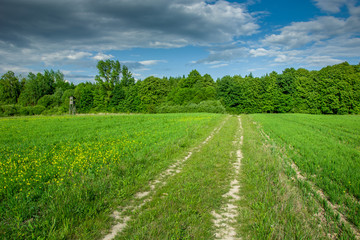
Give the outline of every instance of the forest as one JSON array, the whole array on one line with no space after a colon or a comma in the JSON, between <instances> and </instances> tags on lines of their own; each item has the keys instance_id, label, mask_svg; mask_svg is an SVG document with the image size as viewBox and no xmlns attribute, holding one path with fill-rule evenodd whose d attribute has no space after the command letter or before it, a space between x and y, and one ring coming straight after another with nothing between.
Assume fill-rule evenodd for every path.
<instances>
[{"instance_id":1,"label":"forest","mask_svg":"<svg viewBox=\"0 0 360 240\"><path fill-rule=\"evenodd\" d=\"M243 113L299 113L322 114L360 114L360 65L351 65L347 62L311 71L301 68L297 69L287 68L281 73L272 72L261 77L254 77L250 74L243 77L239 75L222 77L215 80L208 74L202 75L196 70L191 71L187 76L177 77L165 77L161 78L150 76L143 80L135 80L128 68L115 60L102 60L97 63L98 74L92 82L87 82L76 85L66 80L60 71L46 70L42 73L30 73L25 77L9 71L1 76L0 83L0 116L35 115L52 115L69 113L69 96L75 96L76 113L172 113L176 112Z\"/></svg>"}]
</instances>

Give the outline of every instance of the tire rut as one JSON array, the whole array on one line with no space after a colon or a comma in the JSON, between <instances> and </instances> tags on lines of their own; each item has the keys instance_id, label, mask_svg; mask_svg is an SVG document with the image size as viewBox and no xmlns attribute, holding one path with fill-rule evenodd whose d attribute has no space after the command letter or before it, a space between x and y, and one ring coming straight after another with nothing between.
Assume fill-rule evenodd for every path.
<instances>
[{"instance_id":1,"label":"tire rut","mask_svg":"<svg viewBox=\"0 0 360 240\"><path fill-rule=\"evenodd\" d=\"M242 239L236 237L237 234L235 228L232 226L236 223L236 219L239 213L236 201L240 200L240 189L241 185L237 179L241 169L241 161L243 157L241 149L240 149L243 144L243 138L242 131L243 131L241 119L242 118L238 117L239 123L239 129L240 137L236 135L236 140L232 143L239 148L236 152L236 160L233 164L233 168L234 170L233 175L233 179L230 183L230 189L227 193L222 196L225 200L224 205L220 209L218 213L216 211L212 211L214 225L216 231L214 236L218 239L227 239L225 240ZM233 152L229 154L232 156Z\"/></svg>"},{"instance_id":2,"label":"tire rut","mask_svg":"<svg viewBox=\"0 0 360 240\"><path fill-rule=\"evenodd\" d=\"M181 172L182 166L195 152L199 152L202 148L205 145L212 139L214 135L218 133L230 117L227 117L220 125L213 130L207 138L196 147L190 150L184 158L179 160L173 164L167 169L160 174L155 180L151 181L148 186L150 190L136 193L133 198L127 206L122 208L120 211L115 210L111 215L118 223L111 228L110 233L105 236L102 240L110 240L114 239L116 235L120 233L127 227L128 223L131 219L130 213L134 213L135 211L140 209L148 202L152 201L152 196L156 191L160 187L166 185L167 182L164 180L175 175Z\"/></svg>"}]
</instances>

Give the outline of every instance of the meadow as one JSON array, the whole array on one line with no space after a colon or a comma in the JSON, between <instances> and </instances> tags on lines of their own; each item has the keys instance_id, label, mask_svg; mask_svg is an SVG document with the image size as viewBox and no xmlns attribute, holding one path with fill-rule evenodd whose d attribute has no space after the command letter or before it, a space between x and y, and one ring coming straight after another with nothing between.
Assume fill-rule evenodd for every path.
<instances>
[{"instance_id":1,"label":"meadow","mask_svg":"<svg viewBox=\"0 0 360 240\"><path fill-rule=\"evenodd\" d=\"M355 239L354 233L348 225L342 223L327 204L328 200L358 232L359 227L360 161L360 126L358 116L334 116L295 114L258 114L235 116L221 114L194 113L190 114L159 114L50 116L0 118L0 237L6 239L101 239L111 231L112 226L118 222L113 218L115 212L125 209L123 218L128 218L127 227L116 235L116 239L214 239L218 230L214 223L214 212L221 213L223 206L227 206L229 198L225 197L231 187L231 183L235 178L239 183L239 198L233 199L233 204L238 213L234 215L234 221L226 224L236 230L234 237L245 239ZM239 174L233 172L239 150L242 156ZM293 162L306 180L299 178L292 167ZM326 201L317 195L313 185L324 193Z\"/></svg>"},{"instance_id":2,"label":"meadow","mask_svg":"<svg viewBox=\"0 0 360 240\"><path fill-rule=\"evenodd\" d=\"M36 238L41 239L98 238L102 233L98 230L106 228L111 220L109 213L114 207L125 201L154 176L169 165L178 157L185 153L188 148L203 139L208 133L223 117L222 115L208 114L173 114L169 115L106 115L4 118L0 119L0 224L0 235L8 239L23 239Z\"/></svg>"},{"instance_id":3,"label":"meadow","mask_svg":"<svg viewBox=\"0 0 360 240\"><path fill-rule=\"evenodd\" d=\"M306 179L304 189L310 186L306 186L306 182L313 183L317 189L319 189L330 202L336 210L343 214L347 221L354 225L357 230L360 226L360 174L360 116L352 115L337 116L333 115L279 114L272 114L264 115L259 114L251 116L261 127L268 136L283 150L281 154L283 161L287 159L296 164L301 173ZM324 202L323 204L325 208L329 208L328 204ZM292 175L297 175L293 171Z\"/></svg>"}]
</instances>

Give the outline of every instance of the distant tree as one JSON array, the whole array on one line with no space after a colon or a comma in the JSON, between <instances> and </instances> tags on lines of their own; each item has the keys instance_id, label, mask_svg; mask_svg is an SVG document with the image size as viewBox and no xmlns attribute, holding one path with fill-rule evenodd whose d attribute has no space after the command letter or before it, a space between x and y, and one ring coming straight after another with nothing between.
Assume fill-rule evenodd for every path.
<instances>
[{"instance_id":1,"label":"distant tree","mask_svg":"<svg viewBox=\"0 0 360 240\"><path fill-rule=\"evenodd\" d=\"M120 64L118 60L114 61L115 60L105 60L107 61L100 60L97 64L98 72L99 70L99 75L96 75L95 80L101 87L107 91L111 91L114 89L115 85L120 83L120 74L121 68Z\"/></svg>"},{"instance_id":2,"label":"distant tree","mask_svg":"<svg viewBox=\"0 0 360 240\"><path fill-rule=\"evenodd\" d=\"M60 106L62 103L62 97L64 93L64 90L60 87L56 88L56 89L53 95L52 94L53 98L53 102L54 106Z\"/></svg>"},{"instance_id":3,"label":"distant tree","mask_svg":"<svg viewBox=\"0 0 360 240\"><path fill-rule=\"evenodd\" d=\"M189 74L187 78L184 78L180 81L179 86L182 88L190 88L194 87L194 86L197 82L202 80L202 76L200 74L197 70L192 70Z\"/></svg>"},{"instance_id":4,"label":"distant tree","mask_svg":"<svg viewBox=\"0 0 360 240\"><path fill-rule=\"evenodd\" d=\"M241 103L241 95L240 82L241 76L236 76L232 77L228 75L223 77L216 82L216 85L217 97L221 102L228 110L237 108Z\"/></svg>"},{"instance_id":5,"label":"distant tree","mask_svg":"<svg viewBox=\"0 0 360 240\"><path fill-rule=\"evenodd\" d=\"M124 103L126 96L126 91L123 89L126 88L121 86L121 85L116 85L113 91L112 92L112 96L110 101L109 104L110 107L115 109L115 110L123 112L124 111L125 111L124 107L125 101Z\"/></svg>"},{"instance_id":6,"label":"distant tree","mask_svg":"<svg viewBox=\"0 0 360 240\"><path fill-rule=\"evenodd\" d=\"M142 83L141 81L137 81L134 85L129 87L126 93L124 111L129 112L142 112L143 110L143 104L142 104L140 96L139 91L141 87Z\"/></svg>"},{"instance_id":7,"label":"distant tree","mask_svg":"<svg viewBox=\"0 0 360 240\"><path fill-rule=\"evenodd\" d=\"M94 93L95 85L89 82L85 82L87 83L81 83L78 85L76 87L74 91L74 95L76 99L76 107L78 112L88 113L93 107L94 97Z\"/></svg>"},{"instance_id":8,"label":"distant tree","mask_svg":"<svg viewBox=\"0 0 360 240\"><path fill-rule=\"evenodd\" d=\"M155 111L155 107L161 104L165 99L169 91L168 82L166 79L162 79L155 77L152 76L147 78L141 83L139 91L139 95L142 103L143 103L145 108L147 112L153 112Z\"/></svg>"},{"instance_id":9,"label":"distant tree","mask_svg":"<svg viewBox=\"0 0 360 240\"><path fill-rule=\"evenodd\" d=\"M121 75L121 79L120 84L121 86L126 88L134 85L135 84L135 80L131 73L127 67L128 66L123 65L122 68Z\"/></svg>"},{"instance_id":10,"label":"distant tree","mask_svg":"<svg viewBox=\"0 0 360 240\"><path fill-rule=\"evenodd\" d=\"M0 80L0 103L9 104L14 104L16 103L21 91L21 84L19 81L18 77L15 76L14 72L10 71L9 71L3 75L2 76Z\"/></svg>"},{"instance_id":11,"label":"distant tree","mask_svg":"<svg viewBox=\"0 0 360 240\"><path fill-rule=\"evenodd\" d=\"M38 100L43 96L46 95L51 95L54 93L55 87L54 85L55 81L50 72L46 70L44 73L44 75L40 73L36 74L30 73L29 74L25 82L23 90L20 95L19 98L19 103L26 106L27 105L36 105Z\"/></svg>"}]
</instances>

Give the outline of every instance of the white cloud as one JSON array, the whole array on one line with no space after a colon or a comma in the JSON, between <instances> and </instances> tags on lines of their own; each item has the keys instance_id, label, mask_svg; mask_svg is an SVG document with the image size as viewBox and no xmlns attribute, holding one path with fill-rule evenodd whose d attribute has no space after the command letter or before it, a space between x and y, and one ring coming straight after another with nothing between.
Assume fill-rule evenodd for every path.
<instances>
[{"instance_id":1,"label":"white cloud","mask_svg":"<svg viewBox=\"0 0 360 240\"><path fill-rule=\"evenodd\" d=\"M92 58L99 61L101 60L105 60L113 58L114 56L110 54L98 53L97 55Z\"/></svg>"},{"instance_id":2,"label":"white cloud","mask_svg":"<svg viewBox=\"0 0 360 240\"><path fill-rule=\"evenodd\" d=\"M88 52L85 52L81 51L77 52L72 50L65 50L67 51L52 52L48 53L44 53L41 57L41 62L42 60L45 64L46 65L52 65L58 62L63 62L67 60L74 61L78 60L92 56L92 54Z\"/></svg>"},{"instance_id":3,"label":"white cloud","mask_svg":"<svg viewBox=\"0 0 360 240\"><path fill-rule=\"evenodd\" d=\"M149 47L156 48L178 48L183 47L189 44L189 41L188 41L184 39L180 40L175 40L171 42L160 42L158 41L150 42Z\"/></svg>"},{"instance_id":4,"label":"white cloud","mask_svg":"<svg viewBox=\"0 0 360 240\"><path fill-rule=\"evenodd\" d=\"M139 61L140 64L146 66L159 64L157 63L165 63L168 61L164 60L146 60L142 61Z\"/></svg>"},{"instance_id":5,"label":"white cloud","mask_svg":"<svg viewBox=\"0 0 360 240\"><path fill-rule=\"evenodd\" d=\"M324 66L337 64L343 62L343 60L333 58L330 56L309 56L305 58L304 62L306 62L308 66Z\"/></svg>"},{"instance_id":6,"label":"white cloud","mask_svg":"<svg viewBox=\"0 0 360 240\"><path fill-rule=\"evenodd\" d=\"M66 57L71 60L76 60L81 59L85 57L89 57L93 55L92 54L87 52L73 52L71 53Z\"/></svg>"},{"instance_id":7,"label":"white cloud","mask_svg":"<svg viewBox=\"0 0 360 240\"><path fill-rule=\"evenodd\" d=\"M5 73L9 71L12 71L17 74L25 74L24 76L28 74L31 70L28 68L14 65L4 64L0 64L0 73Z\"/></svg>"},{"instance_id":8,"label":"white cloud","mask_svg":"<svg viewBox=\"0 0 360 240\"><path fill-rule=\"evenodd\" d=\"M314 20L306 22L295 22L288 26L283 27L280 31L280 34L272 34L266 37L262 42L266 45L275 45L282 46L288 49L301 47L309 43L315 42L328 39L335 36L342 34L346 34L348 32L346 27L348 23L344 20L330 16L325 17L319 17Z\"/></svg>"},{"instance_id":9,"label":"white cloud","mask_svg":"<svg viewBox=\"0 0 360 240\"><path fill-rule=\"evenodd\" d=\"M226 63L222 63L224 64L219 64L210 66L210 68L219 68L224 67L230 65Z\"/></svg>"},{"instance_id":10,"label":"white cloud","mask_svg":"<svg viewBox=\"0 0 360 240\"><path fill-rule=\"evenodd\" d=\"M263 48L259 48L255 49L250 49L249 53L254 57L270 56L274 56L274 52L269 50L267 50Z\"/></svg>"},{"instance_id":11,"label":"white cloud","mask_svg":"<svg viewBox=\"0 0 360 240\"><path fill-rule=\"evenodd\" d=\"M315 2L316 6L320 8L321 10L332 13L336 13L340 12L340 8L345 4L346 4L353 1L349 0L315 0Z\"/></svg>"}]
</instances>

